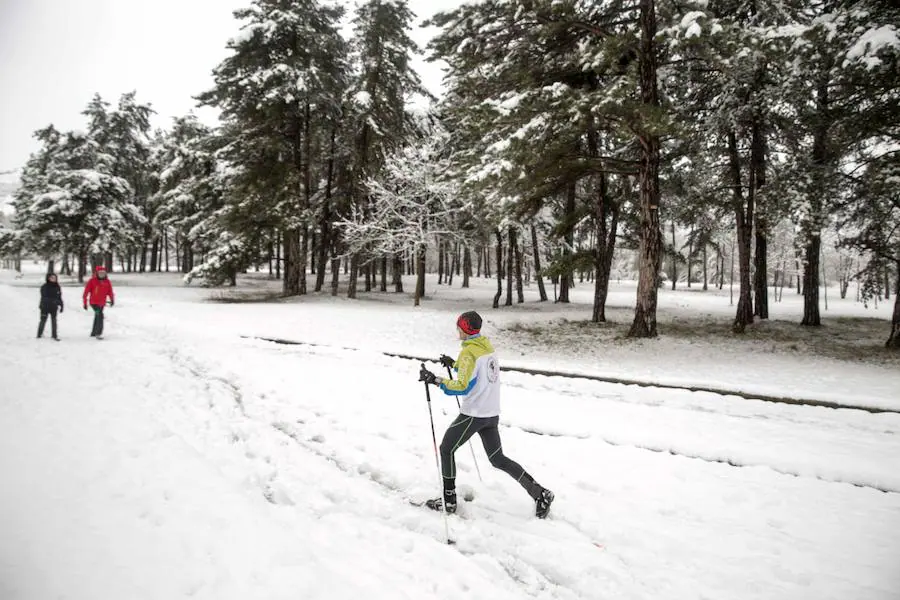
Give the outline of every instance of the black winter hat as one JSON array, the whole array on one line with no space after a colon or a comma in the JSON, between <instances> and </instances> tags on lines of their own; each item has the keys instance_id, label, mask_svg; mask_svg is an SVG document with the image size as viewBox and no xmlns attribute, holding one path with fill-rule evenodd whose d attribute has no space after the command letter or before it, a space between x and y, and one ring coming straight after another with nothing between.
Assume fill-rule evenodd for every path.
<instances>
[{"instance_id":1,"label":"black winter hat","mask_svg":"<svg viewBox=\"0 0 900 600\"><path fill-rule=\"evenodd\" d=\"M482 325L482 318L476 311L467 311L459 316L457 322L457 326L468 335L474 335L480 332Z\"/></svg>"}]
</instances>

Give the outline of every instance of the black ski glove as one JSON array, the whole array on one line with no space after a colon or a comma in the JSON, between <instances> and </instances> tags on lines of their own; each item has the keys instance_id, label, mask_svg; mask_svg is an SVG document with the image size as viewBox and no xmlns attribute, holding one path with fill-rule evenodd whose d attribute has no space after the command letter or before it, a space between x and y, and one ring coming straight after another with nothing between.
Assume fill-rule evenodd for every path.
<instances>
[{"instance_id":1,"label":"black ski glove","mask_svg":"<svg viewBox=\"0 0 900 600\"><path fill-rule=\"evenodd\" d=\"M443 354L440 357L439 361L441 365L447 368L452 368L455 363L455 359L447 355Z\"/></svg>"},{"instance_id":2,"label":"black ski glove","mask_svg":"<svg viewBox=\"0 0 900 600\"><path fill-rule=\"evenodd\" d=\"M424 368L420 369L420 378L419 380L432 385L438 385L438 379L436 375Z\"/></svg>"},{"instance_id":3,"label":"black ski glove","mask_svg":"<svg viewBox=\"0 0 900 600\"><path fill-rule=\"evenodd\" d=\"M62 314L64 311L64 307L61 303L59 309L60 314Z\"/></svg>"}]
</instances>

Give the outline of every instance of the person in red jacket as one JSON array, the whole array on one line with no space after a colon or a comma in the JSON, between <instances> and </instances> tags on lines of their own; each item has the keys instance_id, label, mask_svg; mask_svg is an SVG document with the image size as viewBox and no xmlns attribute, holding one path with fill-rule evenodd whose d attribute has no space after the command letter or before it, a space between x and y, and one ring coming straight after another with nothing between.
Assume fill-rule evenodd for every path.
<instances>
[{"instance_id":1,"label":"person in red jacket","mask_svg":"<svg viewBox=\"0 0 900 600\"><path fill-rule=\"evenodd\" d=\"M96 267L94 276L88 281L85 287L83 296L84 310L87 310L89 303L94 312L94 318L91 336L102 340L104 316L103 311L108 297L110 306L114 306L114 294L111 282L108 278L106 270L103 266Z\"/></svg>"}]
</instances>

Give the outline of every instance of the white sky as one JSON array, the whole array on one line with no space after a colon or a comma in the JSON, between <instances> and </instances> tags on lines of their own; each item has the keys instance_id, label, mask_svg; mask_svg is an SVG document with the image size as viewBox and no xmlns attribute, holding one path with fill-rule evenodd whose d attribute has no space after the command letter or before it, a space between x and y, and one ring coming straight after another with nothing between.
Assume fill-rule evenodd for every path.
<instances>
[{"instance_id":1,"label":"white sky","mask_svg":"<svg viewBox=\"0 0 900 600\"><path fill-rule=\"evenodd\" d=\"M185 114L194 108L192 96L212 86L211 70L226 56L225 42L238 31L238 22L230 15L233 9L249 5L250 0L0 0L0 172L20 167L37 146L30 134L52 122L58 129L82 129L86 123L80 113L96 91L114 103L122 93L137 89L139 101L150 102L157 113L153 126L167 127L173 117ZM417 24L437 11L461 5L463 0L408 0L417 17ZM437 94L440 88L441 71L436 65L419 60L415 62L428 88ZM412 36L423 47L435 31L416 28ZM214 111L194 110L205 120L215 119ZM355 2L344 2L351 9Z\"/></svg>"}]
</instances>

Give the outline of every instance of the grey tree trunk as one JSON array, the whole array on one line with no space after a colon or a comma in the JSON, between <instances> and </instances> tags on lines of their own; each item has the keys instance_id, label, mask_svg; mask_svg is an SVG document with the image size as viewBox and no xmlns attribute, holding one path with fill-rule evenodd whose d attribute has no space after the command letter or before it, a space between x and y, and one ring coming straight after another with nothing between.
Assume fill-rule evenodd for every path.
<instances>
[{"instance_id":1,"label":"grey tree trunk","mask_svg":"<svg viewBox=\"0 0 900 600\"><path fill-rule=\"evenodd\" d=\"M897 271L897 279L894 291L894 305L892 317L891 333L886 343L886 347L893 350L900 350L900 260L896 262Z\"/></svg>"},{"instance_id":2,"label":"grey tree trunk","mask_svg":"<svg viewBox=\"0 0 900 600\"><path fill-rule=\"evenodd\" d=\"M570 303L569 292L574 283L572 270L569 261L574 245L574 216L576 208L576 182L573 182L568 186L565 209L566 231L564 239L563 260L566 265L560 277L560 291L556 302L565 303Z\"/></svg>"},{"instance_id":3,"label":"grey tree trunk","mask_svg":"<svg viewBox=\"0 0 900 600\"><path fill-rule=\"evenodd\" d=\"M821 220L823 209L821 196L813 192L808 199L810 206L810 216L805 226L804 287L804 314L800 325L816 327L822 325L819 307L819 294L820 274L819 265L821 249ZM813 138L812 163L817 166L824 167L828 161L827 137L829 124L826 117L829 109L828 83L826 74L817 87L816 107L820 120L815 129Z\"/></svg>"},{"instance_id":4,"label":"grey tree trunk","mask_svg":"<svg viewBox=\"0 0 900 600\"><path fill-rule=\"evenodd\" d=\"M283 238L284 254L284 271L283 292L285 296L290 296L299 295L301 291L301 232L299 229L285 231Z\"/></svg>"},{"instance_id":5,"label":"grey tree trunk","mask_svg":"<svg viewBox=\"0 0 900 600\"><path fill-rule=\"evenodd\" d=\"M507 263L506 267L507 285L505 306L511 306L513 303L512 295L514 272L514 259L515 231L515 227L511 225L509 226L508 235Z\"/></svg>"},{"instance_id":6,"label":"grey tree trunk","mask_svg":"<svg viewBox=\"0 0 900 600\"><path fill-rule=\"evenodd\" d=\"M511 241L513 245L515 265L516 291L517 295L517 303L524 303L523 280L523 258L520 244L519 243L516 229L511 229Z\"/></svg>"},{"instance_id":7,"label":"grey tree trunk","mask_svg":"<svg viewBox=\"0 0 900 600\"><path fill-rule=\"evenodd\" d=\"M540 250L536 228L533 224L531 228L532 246L533 250L535 278L537 282L541 302L546 302L548 299L541 267Z\"/></svg>"},{"instance_id":8,"label":"grey tree trunk","mask_svg":"<svg viewBox=\"0 0 900 600\"><path fill-rule=\"evenodd\" d=\"M403 293L403 285L402 276L404 267L402 253L397 251L394 256L392 272L393 282L395 293Z\"/></svg>"},{"instance_id":9,"label":"grey tree trunk","mask_svg":"<svg viewBox=\"0 0 900 600\"><path fill-rule=\"evenodd\" d=\"M499 308L499 302L502 295L502 241L502 233L499 228L495 230L496 240L496 264L497 286L497 290L492 303L493 308Z\"/></svg>"},{"instance_id":10,"label":"grey tree trunk","mask_svg":"<svg viewBox=\"0 0 900 600\"><path fill-rule=\"evenodd\" d=\"M337 296L338 294L340 267L341 262L339 258L334 258L334 256L331 260L331 271L332 275L331 288L331 296Z\"/></svg>"},{"instance_id":11,"label":"grey tree trunk","mask_svg":"<svg viewBox=\"0 0 900 600\"><path fill-rule=\"evenodd\" d=\"M659 220L659 208L660 202L659 185L660 140L657 132L640 132L641 151L639 172L640 188L639 213L639 278L634 319L627 337L657 337L657 310L659 270L662 251L662 237ZM640 13L641 35L639 52L641 99L643 104L654 110L659 110L656 46L655 41L657 20L654 0L640 0Z\"/></svg>"},{"instance_id":12,"label":"grey tree trunk","mask_svg":"<svg viewBox=\"0 0 900 600\"><path fill-rule=\"evenodd\" d=\"M674 292L676 288L678 275L677 264L677 260L678 254L676 249L675 224L674 219L671 223L672 251L672 267L671 288Z\"/></svg>"},{"instance_id":13,"label":"grey tree trunk","mask_svg":"<svg viewBox=\"0 0 900 600\"><path fill-rule=\"evenodd\" d=\"M762 319L769 319L768 305L767 252L768 221L765 208L766 204L760 191L766 184L766 141L760 117L755 117L751 129L750 185L749 192L754 195L754 201L757 211L757 215L755 231L755 252L754 259L755 275L754 279L755 303L755 309L754 314Z\"/></svg>"},{"instance_id":14,"label":"grey tree trunk","mask_svg":"<svg viewBox=\"0 0 900 600\"><path fill-rule=\"evenodd\" d=\"M464 249L463 262L463 277L462 288L470 288L470 279L472 272L471 256L470 249L467 244Z\"/></svg>"},{"instance_id":15,"label":"grey tree trunk","mask_svg":"<svg viewBox=\"0 0 900 600\"><path fill-rule=\"evenodd\" d=\"M354 299L357 298L357 289L359 274L359 254L355 252L351 255L349 271L348 294L348 298Z\"/></svg>"},{"instance_id":16,"label":"grey tree trunk","mask_svg":"<svg viewBox=\"0 0 900 600\"><path fill-rule=\"evenodd\" d=\"M421 244L417 249L416 258L416 262L417 280L414 297L414 306L420 306L420 300L425 296L425 279L426 257L426 248L425 244Z\"/></svg>"},{"instance_id":17,"label":"grey tree trunk","mask_svg":"<svg viewBox=\"0 0 900 600\"><path fill-rule=\"evenodd\" d=\"M821 239L818 235L814 235L808 240L805 251L803 283L804 289L804 313L801 325L808 326L821 326L821 319L819 307L820 261Z\"/></svg>"},{"instance_id":18,"label":"grey tree trunk","mask_svg":"<svg viewBox=\"0 0 900 600\"><path fill-rule=\"evenodd\" d=\"M596 230L595 289L592 322L606 322L605 310L617 234L619 212L619 205L607 198L607 178L605 174L601 174L599 191L595 209Z\"/></svg>"},{"instance_id":19,"label":"grey tree trunk","mask_svg":"<svg viewBox=\"0 0 900 600\"><path fill-rule=\"evenodd\" d=\"M745 207L736 135L732 129L728 134L728 144L729 170L731 178L733 201L735 212L737 229L739 274L740 284L737 310L732 329L734 333L744 333L748 324L753 324L753 314L751 290L751 240L753 227L754 209L752 196L748 196Z\"/></svg>"}]
</instances>

